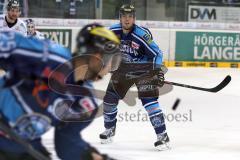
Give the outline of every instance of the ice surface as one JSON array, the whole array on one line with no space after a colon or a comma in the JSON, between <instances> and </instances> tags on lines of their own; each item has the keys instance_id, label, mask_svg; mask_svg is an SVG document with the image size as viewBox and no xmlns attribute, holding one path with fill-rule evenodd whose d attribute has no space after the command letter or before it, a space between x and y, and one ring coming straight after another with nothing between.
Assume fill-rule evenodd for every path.
<instances>
[{"instance_id":1,"label":"ice surface","mask_svg":"<svg viewBox=\"0 0 240 160\"><path fill-rule=\"evenodd\" d=\"M167 117L166 121L167 129L171 142L172 150L160 152L153 147L156 137L150 122L146 120L146 112L137 98L137 105L129 107L122 100L119 104L119 113L116 134L113 144L101 145L99 139L99 134L104 130L103 123L103 117L97 118L83 133L84 138L90 142L102 152L106 153L120 160L209 160L240 160L240 69L202 68L170 68L166 76L166 80L205 87L214 87L223 80L226 75L232 75L232 80L229 85L218 93L211 93L178 87L174 87L173 91L160 97L159 101L164 112ZM52 131L44 135L44 142L51 150L53 149L52 138ZM105 79L95 84L96 88L101 89L105 89L108 83L109 75ZM180 98L180 104L175 112L171 108L177 98Z\"/></svg>"}]
</instances>

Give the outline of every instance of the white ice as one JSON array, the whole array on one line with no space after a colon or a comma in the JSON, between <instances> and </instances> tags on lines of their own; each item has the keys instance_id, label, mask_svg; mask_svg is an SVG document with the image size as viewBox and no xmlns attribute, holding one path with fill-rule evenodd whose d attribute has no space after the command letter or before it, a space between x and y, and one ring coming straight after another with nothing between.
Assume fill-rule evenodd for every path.
<instances>
[{"instance_id":1,"label":"white ice","mask_svg":"<svg viewBox=\"0 0 240 160\"><path fill-rule=\"evenodd\" d=\"M176 82L205 87L211 87L215 86L223 80L226 75L231 75L232 79L229 85L218 93L212 93L184 88L176 87L169 93L159 98L159 102L164 112L167 117L166 121L167 129L171 143L171 150L159 152L153 147L156 137L153 129L149 121L146 121L146 113L139 100L135 106L130 107L121 101L118 106L120 116L117 125L116 135L112 144L104 145L100 144L99 135L104 129L103 124L103 117L98 118L87 128L83 131L83 137L102 152L106 153L119 160L240 160L240 69L206 68L170 68L166 76L166 80ZM51 141L52 137L52 132L48 132L44 137L44 142L52 151L53 145ZM104 90L107 85L109 76L103 80L95 84L96 88ZM181 100L176 112L171 109L174 102L178 98ZM185 115L185 119L178 117ZM176 116L174 120L172 116ZM141 114L138 116L138 111Z\"/></svg>"}]
</instances>

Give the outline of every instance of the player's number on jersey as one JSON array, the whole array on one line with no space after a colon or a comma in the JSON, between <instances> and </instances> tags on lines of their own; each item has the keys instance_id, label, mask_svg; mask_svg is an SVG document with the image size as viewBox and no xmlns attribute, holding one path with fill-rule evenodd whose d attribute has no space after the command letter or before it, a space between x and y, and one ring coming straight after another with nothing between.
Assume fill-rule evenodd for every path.
<instances>
[{"instance_id":1,"label":"player's number on jersey","mask_svg":"<svg viewBox=\"0 0 240 160\"><path fill-rule=\"evenodd\" d=\"M3 41L0 42L0 50L1 52L5 52L9 51L14 48L16 47L16 43L14 39L15 39L15 37L13 33L9 32L10 33L6 36L8 36L6 40L4 41L4 38L2 34L0 34L0 40L3 39Z\"/></svg>"}]
</instances>

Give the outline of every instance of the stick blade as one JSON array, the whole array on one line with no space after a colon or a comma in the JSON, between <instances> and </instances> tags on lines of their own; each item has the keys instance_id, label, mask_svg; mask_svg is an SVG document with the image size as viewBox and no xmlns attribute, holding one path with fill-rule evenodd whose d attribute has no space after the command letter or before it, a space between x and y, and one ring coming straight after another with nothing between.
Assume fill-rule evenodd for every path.
<instances>
[{"instance_id":1,"label":"stick blade","mask_svg":"<svg viewBox=\"0 0 240 160\"><path fill-rule=\"evenodd\" d=\"M231 76L229 75L227 75L221 83L215 87L210 89L210 92L217 92L221 90L229 84L231 80Z\"/></svg>"}]
</instances>

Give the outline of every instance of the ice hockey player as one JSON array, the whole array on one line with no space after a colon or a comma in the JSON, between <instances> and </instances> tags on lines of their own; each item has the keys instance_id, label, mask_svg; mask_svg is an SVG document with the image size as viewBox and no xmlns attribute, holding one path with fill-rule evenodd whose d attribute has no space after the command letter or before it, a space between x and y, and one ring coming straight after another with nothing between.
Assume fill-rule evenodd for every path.
<instances>
[{"instance_id":1,"label":"ice hockey player","mask_svg":"<svg viewBox=\"0 0 240 160\"><path fill-rule=\"evenodd\" d=\"M1 120L11 127L13 131L27 141L37 150L44 155L49 156L48 152L42 144L41 137L51 126L55 127L54 143L56 152L61 160L112 160L107 156L101 154L82 139L80 132L90 124L96 114L98 108L95 102L93 93L91 91L91 82L104 76L110 69L115 69L111 64L112 58L119 50L118 46L120 42L117 36L111 31L98 24L89 24L82 29L77 36L76 42L77 46L72 59L72 54L65 48L48 40L41 40L31 37L25 37L17 32L7 31L0 32L0 68L2 68L7 72L4 76L0 78L0 106ZM0 160L33 160L34 158L24 150L24 148L8 136L8 133L0 133ZM118 60L114 59L115 63Z\"/></svg>"},{"instance_id":2,"label":"ice hockey player","mask_svg":"<svg viewBox=\"0 0 240 160\"><path fill-rule=\"evenodd\" d=\"M8 4L7 5L7 14L5 15L0 15L0 31L3 30L11 30L16 31L24 35L25 36L27 36L27 28L24 22L19 17L21 13L20 6L20 4L18 0L9 0Z\"/></svg>"},{"instance_id":3,"label":"ice hockey player","mask_svg":"<svg viewBox=\"0 0 240 160\"><path fill-rule=\"evenodd\" d=\"M120 49L122 56L122 62L119 67L119 68L112 76L109 84L107 90L106 94L104 98L104 127L107 129L102 133L100 135L101 143L107 143L111 142L115 134L116 125L117 121L116 117L117 115L117 107L119 100L124 98L127 92L132 85L136 84L138 91L138 95L144 107L148 113L151 123L155 131L157 136L157 140L153 145L159 150L165 150L169 149L169 138L167 134L162 110L158 102L159 90L157 88L163 86L164 80L164 73L161 68L162 64L162 52L153 40L152 36L149 30L145 28L139 26L135 24L135 9L133 5L126 4L126 5L121 6L119 13L120 20L120 24L117 24L110 27L121 40ZM140 71L154 73L147 78L136 74ZM156 80L157 85L152 83ZM128 78L131 77L140 77L138 78Z\"/></svg>"},{"instance_id":4,"label":"ice hockey player","mask_svg":"<svg viewBox=\"0 0 240 160\"><path fill-rule=\"evenodd\" d=\"M42 33L37 30L36 31L36 26L34 21L32 21L34 20L30 18L25 20L27 27L27 35L29 36L33 36L39 39L45 39L44 35Z\"/></svg>"}]
</instances>

